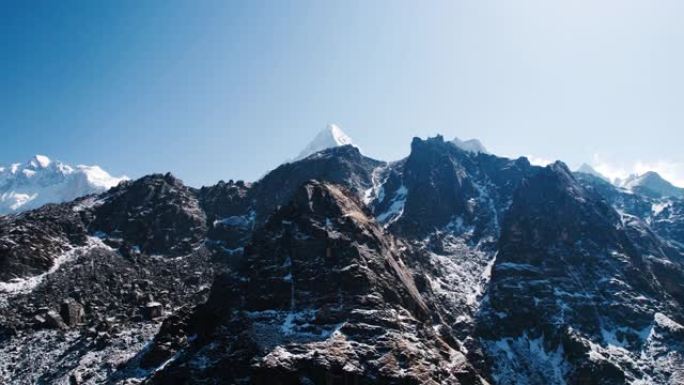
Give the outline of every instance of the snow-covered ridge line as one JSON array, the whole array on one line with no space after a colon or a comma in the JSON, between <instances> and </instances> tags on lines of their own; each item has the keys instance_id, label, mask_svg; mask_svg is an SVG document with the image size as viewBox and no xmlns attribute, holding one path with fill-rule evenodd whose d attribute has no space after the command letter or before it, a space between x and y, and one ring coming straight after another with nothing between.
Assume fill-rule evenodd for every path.
<instances>
[{"instance_id":1,"label":"snow-covered ridge line","mask_svg":"<svg viewBox=\"0 0 684 385\"><path fill-rule=\"evenodd\" d=\"M381 223L386 227L387 227L399 219L403 214L407 196L408 194L408 190L403 184L397 190L394 195L391 202L390 207L384 212L378 215L377 216L377 221Z\"/></svg>"},{"instance_id":2,"label":"snow-covered ridge line","mask_svg":"<svg viewBox=\"0 0 684 385\"><path fill-rule=\"evenodd\" d=\"M655 171L648 171L640 173L635 173L625 177L615 177L612 179L596 170L596 168L584 163L574 172L592 175L619 188L623 189L623 191L632 193L637 192L651 196L662 197L669 197L684 198L684 188L678 187Z\"/></svg>"},{"instance_id":3,"label":"snow-covered ridge line","mask_svg":"<svg viewBox=\"0 0 684 385\"><path fill-rule=\"evenodd\" d=\"M34 209L49 203L60 203L70 201L85 195L103 192L117 185L122 181L129 179L125 176L114 177L98 166L79 165L72 166L58 161L54 161L43 155L37 155L23 164L16 163L9 167L0 167L0 215Z\"/></svg>"}]
</instances>

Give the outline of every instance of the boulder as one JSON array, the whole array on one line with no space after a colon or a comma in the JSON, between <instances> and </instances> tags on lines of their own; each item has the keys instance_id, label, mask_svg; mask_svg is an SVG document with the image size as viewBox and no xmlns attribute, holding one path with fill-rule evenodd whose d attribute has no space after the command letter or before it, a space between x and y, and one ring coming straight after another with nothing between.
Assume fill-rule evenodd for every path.
<instances>
[{"instance_id":1,"label":"boulder","mask_svg":"<svg viewBox=\"0 0 684 385\"><path fill-rule=\"evenodd\" d=\"M74 326L82 323L85 315L84 307L82 305L72 298L68 298L63 301L60 307L60 314L64 322L69 326Z\"/></svg>"},{"instance_id":2,"label":"boulder","mask_svg":"<svg viewBox=\"0 0 684 385\"><path fill-rule=\"evenodd\" d=\"M157 302L148 302L143 309L143 313L146 319L151 320L159 317L162 316L163 310L163 306L161 303Z\"/></svg>"},{"instance_id":3,"label":"boulder","mask_svg":"<svg viewBox=\"0 0 684 385\"><path fill-rule=\"evenodd\" d=\"M67 326L64 322L60 314L53 310L51 310L46 313L45 318L46 322L45 323L47 327L57 329L67 329Z\"/></svg>"},{"instance_id":4,"label":"boulder","mask_svg":"<svg viewBox=\"0 0 684 385\"><path fill-rule=\"evenodd\" d=\"M69 378L69 384L72 385L79 385L83 383L83 380L81 374L77 372L75 372L71 374Z\"/></svg>"}]
</instances>

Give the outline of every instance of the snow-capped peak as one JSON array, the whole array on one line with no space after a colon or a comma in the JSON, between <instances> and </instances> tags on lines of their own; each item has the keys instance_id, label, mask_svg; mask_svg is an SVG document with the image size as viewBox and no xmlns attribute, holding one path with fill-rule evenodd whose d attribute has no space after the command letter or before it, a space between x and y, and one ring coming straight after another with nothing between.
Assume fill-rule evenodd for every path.
<instances>
[{"instance_id":1,"label":"snow-capped peak","mask_svg":"<svg viewBox=\"0 0 684 385\"><path fill-rule=\"evenodd\" d=\"M488 154L488 152L481 142L476 139L472 139L463 141L456 137L450 142L457 147L465 151L475 153L481 153Z\"/></svg>"},{"instance_id":2,"label":"snow-capped peak","mask_svg":"<svg viewBox=\"0 0 684 385\"><path fill-rule=\"evenodd\" d=\"M48 203L58 203L72 200L88 194L103 192L127 179L125 176L115 178L98 166L90 166L80 165L73 167L58 161L53 161L45 155L36 155L24 164L15 163L8 167L0 167L0 215L37 208Z\"/></svg>"},{"instance_id":3,"label":"snow-capped peak","mask_svg":"<svg viewBox=\"0 0 684 385\"><path fill-rule=\"evenodd\" d=\"M586 163L583 163L577 170L576 172L581 173L592 175L601 179L607 182L612 183L609 178L608 178L594 169L593 167Z\"/></svg>"},{"instance_id":4,"label":"snow-capped peak","mask_svg":"<svg viewBox=\"0 0 684 385\"><path fill-rule=\"evenodd\" d=\"M336 144L336 145L340 146L349 144L353 144L351 138L342 131L340 127L334 124L329 124L323 132L330 133L331 136Z\"/></svg>"},{"instance_id":5,"label":"snow-capped peak","mask_svg":"<svg viewBox=\"0 0 684 385\"><path fill-rule=\"evenodd\" d=\"M51 159L46 156L38 154L33 157L29 163L36 168L47 168L51 163Z\"/></svg>"},{"instance_id":6,"label":"snow-capped peak","mask_svg":"<svg viewBox=\"0 0 684 385\"><path fill-rule=\"evenodd\" d=\"M666 180L655 171L649 171L640 175L633 174L626 179L618 182L619 186L630 190L640 192L653 197L684 197L684 189L676 187Z\"/></svg>"},{"instance_id":7,"label":"snow-capped peak","mask_svg":"<svg viewBox=\"0 0 684 385\"><path fill-rule=\"evenodd\" d=\"M300 160L320 151L330 148L347 145L354 145L350 137L342 131L340 127L335 124L329 124L326 128L319 132L314 138L300 153L294 160Z\"/></svg>"}]
</instances>

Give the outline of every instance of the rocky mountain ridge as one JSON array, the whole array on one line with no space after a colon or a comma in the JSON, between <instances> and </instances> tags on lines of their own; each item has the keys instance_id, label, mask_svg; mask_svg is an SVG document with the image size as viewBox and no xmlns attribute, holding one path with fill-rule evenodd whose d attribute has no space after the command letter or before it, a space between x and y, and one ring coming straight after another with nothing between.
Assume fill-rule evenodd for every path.
<instances>
[{"instance_id":1,"label":"rocky mountain ridge","mask_svg":"<svg viewBox=\"0 0 684 385\"><path fill-rule=\"evenodd\" d=\"M0 219L0 354L8 364L0 365L0 380L13 383L298 384L674 384L684 380L682 349L684 345L684 269L684 201L626 191L587 173L572 173L560 162L544 167L532 166L526 158L508 159L460 147L439 137L413 140L409 157L390 163L370 159L350 145L332 147L277 168L256 182L229 181L195 190L170 175L150 175L100 194Z\"/></svg>"}]
</instances>

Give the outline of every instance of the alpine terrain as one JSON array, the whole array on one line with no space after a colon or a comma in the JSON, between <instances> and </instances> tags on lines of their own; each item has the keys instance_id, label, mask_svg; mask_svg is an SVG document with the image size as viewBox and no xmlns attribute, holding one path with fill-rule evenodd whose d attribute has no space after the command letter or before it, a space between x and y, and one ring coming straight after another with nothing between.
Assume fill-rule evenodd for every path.
<instances>
[{"instance_id":1,"label":"alpine terrain","mask_svg":"<svg viewBox=\"0 0 684 385\"><path fill-rule=\"evenodd\" d=\"M391 163L366 157L339 127L331 124L297 156L254 182L228 180L196 190L170 174L156 174L121 183L100 170L70 167L38 157L27 164L0 171L2 201L14 196L0 218L0 384L328 384L496 384L501 385L684 384L684 193L653 172L615 186L587 165L574 173L561 161L539 168L524 158L510 159L490 154L478 140L413 139L408 157Z\"/></svg>"},{"instance_id":2,"label":"alpine terrain","mask_svg":"<svg viewBox=\"0 0 684 385\"><path fill-rule=\"evenodd\" d=\"M54 161L43 155L36 155L25 163L15 163L7 167L0 166L0 215L13 213L37 208L48 203L60 203L70 201L85 195L104 192L127 178L123 177L113 177L98 166L91 166L79 165L74 167L58 161Z\"/></svg>"}]
</instances>

